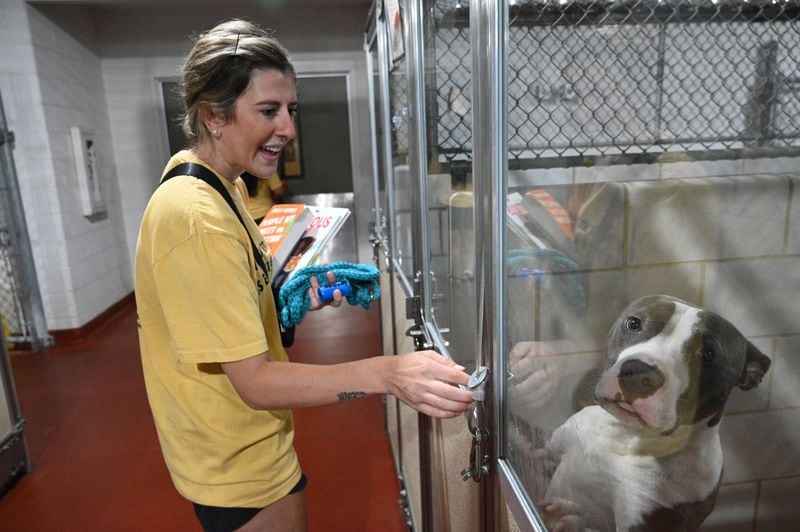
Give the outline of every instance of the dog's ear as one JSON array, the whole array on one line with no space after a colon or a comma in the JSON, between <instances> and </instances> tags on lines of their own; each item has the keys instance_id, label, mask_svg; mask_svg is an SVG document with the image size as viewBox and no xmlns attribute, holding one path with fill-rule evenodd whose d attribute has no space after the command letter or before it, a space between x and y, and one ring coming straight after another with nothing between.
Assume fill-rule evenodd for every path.
<instances>
[{"instance_id":1,"label":"dog's ear","mask_svg":"<svg viewBox=\"0 0 800 532\"><path fill-rule=\"evenodd\" d=\"M748 340L747 345L746 360L737 384L739 388L746 391L758 386L770 366L771 362L769 358L765 355L750 342Z\"/></svg>"}]
</instances>

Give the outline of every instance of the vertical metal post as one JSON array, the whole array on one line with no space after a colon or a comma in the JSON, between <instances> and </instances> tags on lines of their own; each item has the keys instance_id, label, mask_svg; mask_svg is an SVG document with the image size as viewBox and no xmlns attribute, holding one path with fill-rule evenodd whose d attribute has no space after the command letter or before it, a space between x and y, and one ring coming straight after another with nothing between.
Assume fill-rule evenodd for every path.
<instances>
[{"instance_id":1,"label":"vertical metal post","mask_svg":"<svg viewBox=\"0 0 800 532\"><path fill-rule=\"evenodd\" d=\"M1 95L0 97L0 165L0 172L4 177L0 182L8 189L1 195L6 204L5 209L10 215L9 225L11 232L12 247L17 255L15 263L16 277L19 281L19 298L24 308L24 315L28 332L31 350L35 352L40 351L53 344L48 331L25 218L22 203L12 151L13 136L9 133Z\"/></svg>"},{"instance_id":2,"label":"vertical metal post","mask_svg":"<svg viewBox=\"0 0 800 532\"><path fill-rule=\"evenodd\" d=\"M371 157L373 192L373 208L372 233L371 237L376 263L378 257L377 248L382 240L380 192L379 148L377 144L378 132L376 125L379 115L376 103L376 90L374 76L376 66L373 58L372 49L377 47L378 21L380 10L374 3L370 12L372 31L367 33L364 44L364 48L367 71L368 96L370 120Z\"/></svg>"},{"instance_id":3,"label":"vertical metal post","mask_svg":"<svg viewBox=\"0 0 800 532\"><path fill-rule=\"evenodd\" d=\"M10 432L0 434L0 490L4 490L11 486L18 477L30 471L30 461L23 431L25 420L20 410L9 357L4 340L0 342L0 393L4 393L10 424Z\"/></svg>"},{"instance_id":4,"label":"vertical metal post","mask_svg":"<svg viewBox=\"0 0 800 532\"><path fill-rule=\"evenodd\" d=\"M391 101L389 73L392 67L387 24L385 13L382 9L378 17L376 30L378 42L380 85L382 108L379 115L382 121L383 143L379 149L383 150L383 159L387 205L386 219L389 242L389 259L387 263L389 268L393 268L392 258L397 256L397 238L394 221L395 215L394 180L391 133L392 129L391 118Z\"/></svg>"},{"instance_id":5,"label":"vertical metal post","mask_svg":"<svg viewBox=\"0 0 800 532\"><path fill-rule=\"evenodd\" d=\"M481 531L499 531L500 502L498 477L496 467L502 436L499 425L503 395L503 328L505 305L504 297L505 217L508 148L506 131L507 125L506 71L508 38L507 25L507 2L496 0L470 0L470 32L472 57L473 185L475 199L477 328L478 364L491 367L492 382L487 386L486 411L491 432L490 475L481 481Z\"/></svg>"},{"instance_id":6,"label":"vertical metal post","mask_svg":"<svg viewBox=\"0 0 800 532\"><path fill-rule=\"evenodd\" d=\"M408 74L410 119L409 126L409 165L411 180L416 186L413 191L412 206L415 281L414 285L415 294L420 296L419 310L414 317L418 329L424 333L425 309L431 309L431 297L428 280L429 262L428 254L429 246L427 234L422 225L428 210L426 193L427 155L425 103L425 74L423 16L423 0L409 0L405 23L405 39ZM432 426L430 417L418 413L421 508L421 526L423 532L434 532L433 489L431 447L431 438Z\"/></svg>"},{"instance_id":7,"label":"vertical metal post","mask_svg":"<svg viewBox=\"0 0 800 532\"><path fill-rule=\"evenodd\" d=\"M758 145L766 145L770 139L774 135L773 130L775 107L777 102L778 88L780 84L780 77L777 66L778 50L778 42L772 41L762 45L758 51L758 61L756 69L757 82L756 102L760 111L758 115L756 132L758 140Z\"/></svg>"},{"instance_id":8,"label":"vertical metal post","mask_svg":"<svg viewBox=\"0 0 800 532\"><path fill-rule=\"evenodd\" d=\"M406 45L408 76L410 114L409 119L409 167L412 182L416 185L412 197L412 217L421 223L414 224L413 232L415 268L422 281L420 309L431 309L431 295L427 289L429 266L429 247L428 236L421 222L426 218L428 209L427 198L427 169L428 161L425 104L425 68L423 19L424 15L423 0L409 0L406 20Z\"/></svg>"}]
</instances>

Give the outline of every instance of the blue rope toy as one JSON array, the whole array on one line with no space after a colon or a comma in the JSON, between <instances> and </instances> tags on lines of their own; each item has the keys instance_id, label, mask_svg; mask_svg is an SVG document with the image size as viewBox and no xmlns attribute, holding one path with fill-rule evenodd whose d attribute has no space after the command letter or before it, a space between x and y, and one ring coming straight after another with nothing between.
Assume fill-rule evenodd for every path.
<instances>
[{"instance_id":1,"label":"blue rope toy","mask_svg":"<svg viewBox=\"0 0 800 532\"><path fill-rule=\"evenodd\" d=\"M369 308L372 301L377 300L380 296L380 288L379 281L380 271L374 266L366 264L357 264L346 262L336 262L331 264L307 266L299 269L280 289L279 293L280 319L282 325L287 328L295 326L303 320L310 306L310 299L308 291L311 286L311 278L316 277L322 287L328 286L327 272L333 272L337 282L342 282L349 286L349 293L345 299L352 305L360 304L363 308ZM344 296L346 290L342 290Z\"/></svg>"}]
</instances>

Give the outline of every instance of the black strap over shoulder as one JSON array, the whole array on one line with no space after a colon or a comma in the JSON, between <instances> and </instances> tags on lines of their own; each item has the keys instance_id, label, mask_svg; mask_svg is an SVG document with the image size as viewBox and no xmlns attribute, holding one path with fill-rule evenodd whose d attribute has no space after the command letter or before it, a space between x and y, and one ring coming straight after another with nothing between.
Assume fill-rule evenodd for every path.
<instances>
[{"instance_id":1,"label":"black strap over shoulder","mask_svg":"<svg viewBox=\"0 0 800 532\"><path fill-rule=\"evenodd\" d=\"M194 163L183 163L170 170L162 179L161 183L173 177L180 175L189 175L202 180L212 186L223 198L230 207L242 225L246 228L246 225L227 190L218 177L210 170L202 165ZM258 264L265 273L269 271L264 262L263 257L248 231L247 231L253 250L254 258Z\"/></svg>"},{"instance_id":2,"label":"black strap over shoulder","mask_svg":"<svg viewBox=\"0 0 800 532\"><path fill-rule=\"evenodd\" d=\"M223 198L229 206L245 229L251 244L254 258L261 269L265 274L269 271L264 261L263 256L253 239L232 198L223 184L217 176L210 170L204 166L196 163L189 162L177 165L162 177L161 184L173 177L181 175L188 175L202 180L214 188ZM282 344L286 347L291 346L294 340L294 327L285 328L280 324L280 329ZM273 289L273 298L277 307L279 299L274 286ZM281 309L277 309L279 315Z\"/></svg>"}]
</instances>

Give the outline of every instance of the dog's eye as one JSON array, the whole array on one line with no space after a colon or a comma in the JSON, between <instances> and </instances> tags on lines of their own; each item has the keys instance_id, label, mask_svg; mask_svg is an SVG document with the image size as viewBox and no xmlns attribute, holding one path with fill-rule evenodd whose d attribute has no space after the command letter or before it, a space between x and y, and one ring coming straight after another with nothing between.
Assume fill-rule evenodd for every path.
<instances>
[{"instance_id":1,"label":"dog's eye","mask_svg":"<svg viewBox=\"0 0 800 532\"><path fill-rule=\"evenodd\" d=\"M697 351L697 355L703 362L709 362L713 361L716 355L713 349L709 347L702 347Z\"/></svg>"},{"instance_id":2,"label":"dog's eye","mask_svg":"<svg viewBox=\"0 0 800 532\"><path fill-rule=\"evenodd\" d=\"M637 332L641 331L642 327L642 323L640 319L636 317L628 317L625 322L626 329L632 332Z\"/></svg>"}]
</instances>

